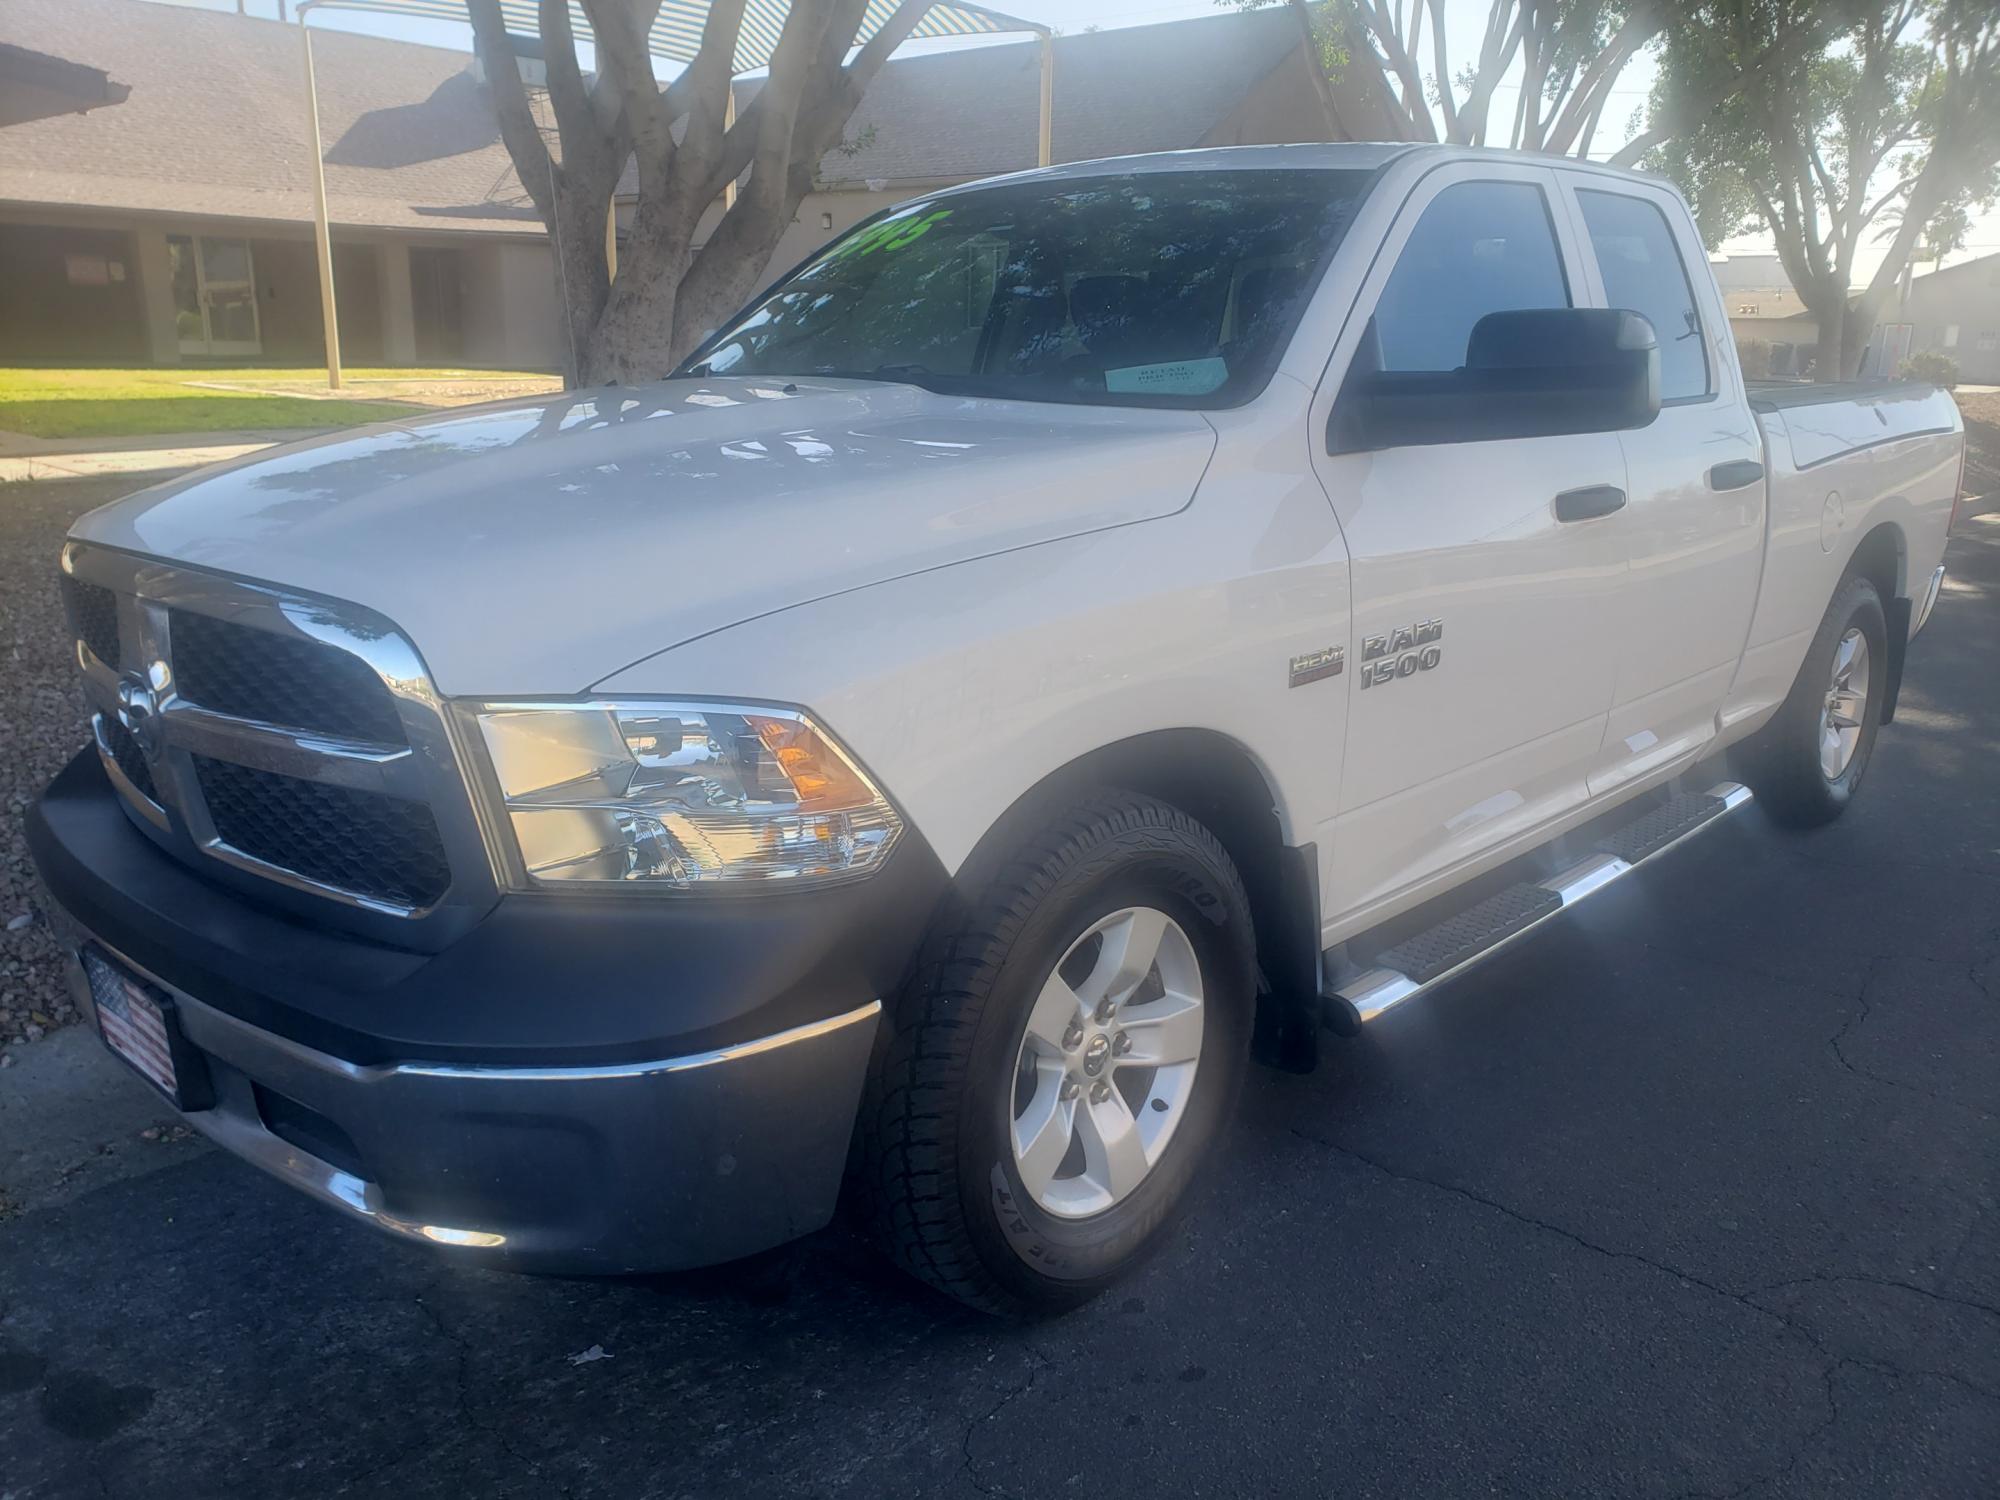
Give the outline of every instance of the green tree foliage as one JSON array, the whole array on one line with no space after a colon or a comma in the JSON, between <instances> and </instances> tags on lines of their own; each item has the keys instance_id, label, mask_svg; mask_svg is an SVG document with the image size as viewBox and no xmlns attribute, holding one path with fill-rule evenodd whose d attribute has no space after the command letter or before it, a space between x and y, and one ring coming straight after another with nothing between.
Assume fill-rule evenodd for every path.
<instances>
[{"instance_id":1,"label":"green tree foliage","mask_svg":"<svg viewBox=\"0 0 2000 1500\"><path fill-rule=\"evenodd\" d=\"M1955 360L1940 351L1930 350L1917 353L1903 360L1898 373L1903 378L1928 382L1948 390L1956 387L1959 377L1959 368Z\"/></svg>"},{"instance_id":2,"label":"green tree foliage","mask_svg":"<svg viewBox=\"0 0 2000 1500\"><path fill-rule=\"evenodd\" d=\"M1753 228L1769 231L1792 284L1819 324L1815 373L1823 380L1854 375L1883 306L1925 234L1945 242L1962 237L1970 206L1991 202L2000 186L2000 10L1984 0L1710 0L1682 7L1676 24L1669 27L1651 117L1671 148L1653 148L1647 164L1676 178L1695 205L1702 233L1710 245ZM1864 287L1854 293L1857 255L1865 244L1885 241L1887 253Z\"/></svg>"}]
</instances>

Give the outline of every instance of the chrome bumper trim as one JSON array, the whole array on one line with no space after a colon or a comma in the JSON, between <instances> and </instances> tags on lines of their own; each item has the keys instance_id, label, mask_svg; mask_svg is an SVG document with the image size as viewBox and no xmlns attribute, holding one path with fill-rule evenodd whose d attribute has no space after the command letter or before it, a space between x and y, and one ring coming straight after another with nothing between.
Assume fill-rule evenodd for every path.
<instances>
[{"instance_id":1,"label":"chrome bumper trim","mask_svg":"<svg viewBox=\"0 0 2000 1500\"><path fill-rule=\"evenodd\" d=\"M883 1007L879 998L843 1014L721 1048L659 1060L625 1064L538 1069L432 1064L401 1064L385 1071L413 1077L464 1079L492 1079L521 1082L566 1082L640 1078L685 1072L746 1059L789 1046L818 1039L878 1016Z\"/></svg>"}]
</instances>

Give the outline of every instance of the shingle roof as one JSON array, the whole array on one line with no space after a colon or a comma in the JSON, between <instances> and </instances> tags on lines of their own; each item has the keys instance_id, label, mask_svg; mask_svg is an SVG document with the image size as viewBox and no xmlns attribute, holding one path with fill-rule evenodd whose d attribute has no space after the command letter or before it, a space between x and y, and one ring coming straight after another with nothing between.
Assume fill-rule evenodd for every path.
<instances>
[{"instance_id":1,"label":"shingle roof","mask_svg":"<svg viewBox=\"0 0 2000 1500\"><path fill-rule=\"evenodd\" d=\"M1304 38L1288 5L1263 10L1057 37L1051 157L1058 162L1188 148L1200 144ZM1041 44L1028 42L896 58L884 65L850 121L846 135L856 149L828 153L818 174L825 183L857 186L872 180L894 185L952 182L1032 168L1038 161ZM755 98L759 79L737 83L739 110ZM619 192L636 191L636 175L628 165Z\"/></svg>"},{"instance_id":2,"label":"shingle roof","mask_svg":"<svg viewBox=\"0 0 2000 1500\"><path fill-rule=\"evenodd\" d=\"M1199 145L1303 39L1296 15L1283 5L1270 9L1058 37L1055 48L1052 158L1060 163ZM851 154L831 153L822 163L821 178L828 181L936 182L1027 169L1037 164L1041 47L1031 42L981 47L892 60L883 67L850 121L847 138L861 146Z\"/></svg>"},{"instance_id":3,"label":"shingle roof","mask_svg":"<svg viewBox=\"0 0 2000 1500\"><path fill-rule=\"evenodd\" d=\"M0 41L0 128L58 114L75 113L120 103L128 92L123 85L110 80L104 72Z\"/></svg>"},{"instance_id":4,"label":"shingle roof","mask_svg":"<svg viewBox=\"0 0 2000 1500\"><path fill-rule=\"evenodd\" d=\"M0 201L304 223L313 218L297 26L142 0L0 0L0 40L104 70L132 88L130 98L111 111L32 122L0 131ZM336 224L465 232L540 233L466 53L322 30L313 40L331 217ZM1057 38L1053 155L1060 162L1198 145L1303 39L1290 6ZM831 152L822 165L823 180L898 184L954 181L1032 167L1037 157L1040 46L1027 42L891 60L877 77L848 127L852 153ZM754 97L756 80L744 81L738 102Z\"/></svg>"},{"instance_id":5,"label":"shingle roof","mask_svg":"<svg viewBox=\"0 0 2000 1500\"><path fill-rule=\"evenodd\" d=\"M106 71L132 91L116 108L19 124L0 131L0 201L305 223L313 219L298 27L142 0L0 0L0 40ZM540 233L465 53L315 29L314 49L331 218L337 224L465 232Z\"/></svg>"}]
</instances>

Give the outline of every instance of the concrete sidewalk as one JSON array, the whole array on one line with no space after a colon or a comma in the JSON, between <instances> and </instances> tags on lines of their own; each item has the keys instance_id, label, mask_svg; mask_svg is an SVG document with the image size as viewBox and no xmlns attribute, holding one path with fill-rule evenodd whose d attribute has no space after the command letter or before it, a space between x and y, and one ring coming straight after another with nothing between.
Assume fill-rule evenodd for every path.
<instances>
[{"instance_id":1,"label":"concrete sidewalk","mask_svg":"<svg viewBox=\"0 0 2000 1500\"><path fill-rule=\"evenodd\" d=\"M282 443L319 435L330 428L298 428L294 429L231 430L192 433L62 439L39 438L0 429L0 482L107 476L184 470L239 457Z\"/></svg>"}]
</instances>

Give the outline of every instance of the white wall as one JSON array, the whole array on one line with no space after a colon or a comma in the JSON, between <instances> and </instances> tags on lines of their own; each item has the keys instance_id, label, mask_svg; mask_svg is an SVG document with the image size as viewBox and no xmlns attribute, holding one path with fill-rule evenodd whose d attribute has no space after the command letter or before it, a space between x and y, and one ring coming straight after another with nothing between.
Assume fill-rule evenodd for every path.
<instances>
[{"instance_id":1,"label":"white wall","mask_svg":"<svg viewBox=\"0 0 2000 1500\"><path fill-rule=\"evenodd\" d=\"M505 354L500 362L516 368L561 368L564 359L562 322L556 293L553 258L547 244L508 244L498 247L499 292L506 317Z\"/></svg>"},{"instance_id":2,"label":"white wall","mask_svg":"<svg viewBox=\"0 0 2000 1500\"><path fill-rule=\"evenodd\" d=\"M382 262L380 272L381 323L384 358L389 365L415 365L416 351L409 246L402 241L391 241L382 246Z\"/></svg>"},{"instance_id":3,"label":"white wall","mask_svg":"<svg viewBox=\"0 0 2000 1500\"><path fill-rule=\"evenodd\" d=\"M510 368L560 368L563 363L563 337L555 287L553 258L546 243L477 243L460 245L462 260L461 302L464 359L471 364Z\"/></svg>"}]
</instances>

